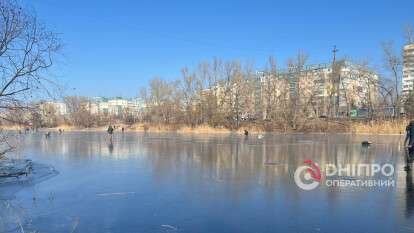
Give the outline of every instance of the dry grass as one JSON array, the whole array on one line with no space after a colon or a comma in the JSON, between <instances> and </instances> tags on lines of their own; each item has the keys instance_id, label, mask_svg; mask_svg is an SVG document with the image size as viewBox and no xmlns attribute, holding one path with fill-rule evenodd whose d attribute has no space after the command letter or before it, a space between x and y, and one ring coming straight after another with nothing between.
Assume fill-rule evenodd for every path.
<instances>
[{"instance_id":1,"label":"dry grass","mask_svg":"<svg viewBox=\"0 0 414 233\"><path fill-rule=\"evenodd\" d=\"M160 132L168 132L189 133L229 133L232 131L231 130L223 127L219 127L215 128L207 125L202 125L194 127L190 127L185 125L174 125L154 124L136 124L129 127L124 127L127 129L125 130L133 131Z\"/></svg>"},{"instance_id":2,"label":"dry grass","mask_svg":"<svg viewBox=\"0 0 414 233\"><path fill-rule=\"evenodd\" d=\"M231 132L231 130L221 127L220 128L216 128L206 125L200 125L202 126L191 127L185 126L178 129L177 132L184 133L227 133Z\"/></svg>"},{"instance_id":3,"label":"dry grass","mask_svg":"<svg viewBox=\"0 0 414 233\"><path fill-rule=\"evenodd\" d=\"M2 125L0 128L3 130L20 130L25 128L17 125Z\"/></svg>"},{"instance_id":4,"label":"dry grass","mask_svg":"<svg viewBox=\"0 0 414 233\"><path fill-rule=\"evenodd\" d=\"M384 121L362 122L323 122L314 122L305 124L296 130L286 129L279 127L254 124L244 124L239 129L234 130L223 127L214 127L207 125L201 125L193 127L177 124L168 125L162 124L147 124L139 123L131 125L121 124L114 124L117 126L116 131L120 131L122 127L128 132L166 132L189 133L221 134L226 133L236 133L243 134L244 130L248 130L250 133L277 132L283 133L296 132L306 132L310 133L315 132L335 132L359 134L405 134L405 128L408 123L407 121ZM107 126L88 128L82 128L66 125L62 125L58 127L41 129L44 131L57 131L60 129L67 131L107 131ZM12 130L16 130L23 129L23 127L15 126L2 126L1 129Z\"/></svg>"},{"instance_id":5,"label":"dry grass","mask_svg":"<svg viewBox=\"0 0 414 233\"><path fill-rule=\"evenodd\" d=\"M351 124L350 127L350 131L351 133L360 134L403 134L405 133L405 129L408 123L409 122L403 121L373 121L375 122L366 123L356 122Z\"/></svg>"}]
</instances>

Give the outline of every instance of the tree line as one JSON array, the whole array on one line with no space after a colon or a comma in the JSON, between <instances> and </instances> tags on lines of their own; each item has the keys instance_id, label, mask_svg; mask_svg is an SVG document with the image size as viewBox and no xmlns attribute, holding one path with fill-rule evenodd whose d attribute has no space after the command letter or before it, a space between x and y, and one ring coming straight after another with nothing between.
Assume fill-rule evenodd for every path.
<instances>
[{"instance_id":1,"label":"tree line","mask_svg":"<svg viewBox=\"0 0 414 233\"><path fill-rule=\"evenodd\" d=\"M401 81L401 61L391 43L383 44L385 68L388 73L374 69L368 62L350 62L343 58L328 65L323 69L307 70L308 55L302 52L287 61L288 70L281 72L274 57L269 57L264 69L259 73L252 63L235 60L225 61L216 57L212 61L199 63L194 69L182 68L180 77L175 79L152 78L146 87L141 88L138 95L143 99L144 106L138 114L129 112L125 108L123 114L116 116L108 114L92 114L90 108L91 101L88 97L68 96L63 99L69 113L65 116L59 116L53 107L43 108L43 113L34 112L31 119L40 127L49 127L64 124L80 127L94 127L117 123L134 124L138 123L159 125L196 127L204 124L216 128L220 127L235 129L246 126L257 127L266 130L325 130L329 127L341 126L352 120L372 121L377 120L398 120L414 116L413 102L414 98L412 94L401 96L399 88ZM351 110L364 109L366 114L361 118L350 115ZM354 71L347 74L341 71L351 63ZM347 84L354 79L358 81L358 86ZM323 94L317 88L324 87ZM333 72L325 73L330 67Z\"/></svg>"}]
</instances>

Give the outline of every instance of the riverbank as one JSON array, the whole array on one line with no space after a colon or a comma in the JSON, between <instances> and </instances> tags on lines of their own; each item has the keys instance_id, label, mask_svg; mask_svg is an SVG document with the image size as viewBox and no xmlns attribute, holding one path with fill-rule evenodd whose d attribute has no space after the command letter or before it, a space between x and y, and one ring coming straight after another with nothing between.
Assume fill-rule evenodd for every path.
<instances>
[{"instance_id":1,"label":"riverbank","mask_svg":"<svg viewBox=\"0 0 414 233\"><path fill-rule=\"evenodd\" d=\"M350 133L359 134L405 134L406 128L407 124L408 126L408 121L383 121L381 122L374 123L376 122L374 122L370 124L359 123L357 122L350 125Z\"/></svg>"},{"instance_id":2,"label":"riverbank","mask_svg":"<svg viewBox=\"0 0 414 233\"><path fill-rule=\"evenodd\" d=\"M123 127L126 132L166 132L189 133L208 133L215 134L238 133L243 134L245 129L251 133L263 133L267 132L282 133L338 133L361 134L372 134L395 135L405 134L405 129L408 122L406 121L383 121L361 122L333 122L321 121L316 123L306 125L306 127L295 129L272 126L264 124L245 124L237 129L231 129L223 127L213 127L206 125L199 125L194 127L190 127L185 125L146 124L140 123L130 125L122 124L115 124L115 131L121 131ZM107 130L107 126L83 128L67 125L61 125L61 126L50 128L42 128L41 131L59 131L59 129L65 131L80 131L103 132ZM1 128L5 130L24 130L24 127L18 126L2 126Z\"/></svg>"}]
</instances>

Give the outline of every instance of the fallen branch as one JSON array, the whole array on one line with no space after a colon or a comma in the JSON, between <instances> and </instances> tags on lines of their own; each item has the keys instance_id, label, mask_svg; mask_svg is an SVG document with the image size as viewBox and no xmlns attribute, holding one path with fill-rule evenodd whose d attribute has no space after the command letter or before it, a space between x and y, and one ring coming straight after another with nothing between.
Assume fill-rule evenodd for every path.
<instances>
[{"instance_id":1,"label":"fallen branch","mask_svg":"<svg viewBox=\"0 0 414 233\"><path fill-rule=\"evenodd\" d=\"M8 158L4 155L7 153L13 150L14 148L15 147L11 147L1 152L0 153L0 160L5 159L6 159Z\"/></svg>"}]
</instances>

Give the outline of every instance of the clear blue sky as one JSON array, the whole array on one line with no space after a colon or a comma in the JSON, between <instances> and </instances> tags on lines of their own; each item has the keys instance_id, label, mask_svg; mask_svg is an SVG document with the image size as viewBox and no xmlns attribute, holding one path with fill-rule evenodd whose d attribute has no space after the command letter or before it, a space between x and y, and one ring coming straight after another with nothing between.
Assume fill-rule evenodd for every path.
<instances>
[{"instance_id":1,"label":"clear blue sky","mask_svg":"<svg viewBox=\"0 0 414 233\"><path fill-rule=\"evenodd\" d=\"M387 0L365 1L360 0L334 1L323 0L303 1L267 1L263 0L239 1L210 0L206 1L178 1L142 0L138 1L116 0L72 0L68 1L46 0L24 0L24 4L33 8L39 17L47 26L60 33L65 45L64 49L65 59L58 63L53 73L76 90L72 90L66 93L91 96L118 96L129 97L136 96L140 87L145 86L150 78L157 76L168 79L178 77L180 68L185 66L192 67L201 61L210 60L215 56L227 59L237 59L253 61L259 67L263 67L268 55L275 55L280 66L284 66L288 58L294 56L300 49L310 55L310 63L330 62L332 45L339 47L339 56L346 56L356 59L369 59L375 65L381 66L381 41L394 40L397 46L403 45L403 26L408 23L414 25L414 0Z\"/></svg>"}]
</instances>

